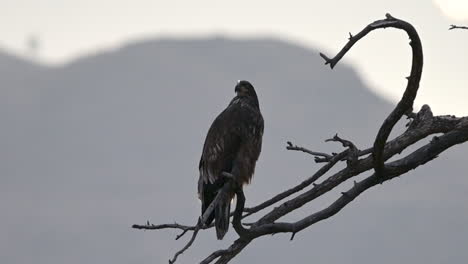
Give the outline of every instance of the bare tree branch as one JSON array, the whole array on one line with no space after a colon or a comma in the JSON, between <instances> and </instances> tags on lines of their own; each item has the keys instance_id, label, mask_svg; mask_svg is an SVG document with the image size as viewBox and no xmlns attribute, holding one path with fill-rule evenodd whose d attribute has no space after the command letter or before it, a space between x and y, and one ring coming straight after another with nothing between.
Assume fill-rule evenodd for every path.
<instances>
[{"instance_id":1,"label":"bare tree branch","mask_svg":"<svg viewBox=\"0 0 468 264\"><path fill-rule=\"evenodd\" d=\"M458 29L468 29L468 27L466 26L460 26L454 25L450 25L450 26L449 30Z\"/></svg>"},{"instance_id":2,"label":"bare tree branch","mask_svg":"<svg viewBox=\"0 0 468 264\"><path fill-rule=\"evenodd\" d=\"M412 106L418 90L422 72L423 60L423 55L421 42L416 30L412 25L404 21L394 18L390 14L386 14L386 19L376 21L370 24L355 36L351 35L348 42L344 47L334 58L330 59L322 53L319 54L324 58L326 62L325 64L329 64L332 69L350 49L358 41L372 31L376 29L391 27L405 30L410 39L410 44L413 54L411 72L406 89L402 98L395 108L385 120L381 126L374 142L374 148L373 152L374 160L374 167L377 175L381 175L384 169L383 148L394 126L401 118L406 113L412 111Z\"/></svg>"},{"instance_id":3,"label":"bare tree branch","mask_svg":"<svg viewBox=\"0 0 468 264\"><path fill-rule=\"evenodd\" d=\"M217 250L207 257L207 258L200 262L200 264L207 264L212 262L223 255L228 253L228 250Z\"/></svg>"},{"instance_id":4,"label":"bare tree branch","mask_svg":"<svg viewBox=\"0 0 468 264\"><path fill-rule=\"evenodd\" d=\"M440 153L453 146L468 141L468 117L459 118L444 116L442 117L435 117L431 122L434 126L430 129L426 126L430 131L438 131L439 126L447 121L453 126L448 132L413 152L406 157L388 164L388 169L384 178L378 176L374 174L359 182L355 182L354 186L350 189L342 194L336 201L324 209L308 216L294 223L286 223L274 222L254 225L250 230L248 240L237 240L223 255L223 261L226 259L230 260L239 252L239 248L244 247L254 239L258 237L270 234L289 232L294 234L322 220L329 218L337 213L358 196L366 190L378 184L389 180L399 176L437 157ZM343 182L340 177L328 178L339 183ZM294 200L289 201L290 206L296 206L291 203L297 203L301 201L292 199ZM218 263L228 263L226 262L215 262ZM314 194L311 191L310 195ZM455 121L456 124L451 123Z\"/></svg>"},{"instance_id":5,"label":"bare tree branch","mask_svg":"<svg viewBox=\"0 0 468 264\"><path fill-rule=\"evenodd\" d=\"M176 223L172 224L154 225L150 224L148 220L146 225L134 225L131 227L136 229L151 230L155 230L168 228L172 228L181 229L182 233L176 236L176 241L189 231L193 231L192 237L188 242L182 249L175 253L174 257L168 262L171 264L175 263L179 255L183 254L194 242L198 233L200 229L207 229L212 227L214 225L206 226L205 224L218 202L225 199L225 197L229 191L237 187L230 173L223 172L224 176L228 177L229 179L219 191L216 196L200 218L195 226L190 226L180 225ZM239 214L242 215L243 205ZM242 195L243 198L243 192ZM239 222L240 225L240 219Z\"/></svg>"},{"instance_id":6,"label":"bare tree branch","mask_svg":"<svg viewBox=\"0 0 468 264\"><path fill-rule=\"evenodd\" d=\"M181 225L177 223L169 224L164 224L158 225L150 224L148 220L148 223L145 225L140 225L136 224L132 225L132 228L137 229L149 230L168 229L180 229L183 231L187 231L194 230L196 226L191 226Z\"/></svg>"},{"instance_id":7,"label":"bare tree branch","mask_svg":"<svg viewBox=\"0 0 468 264\"><path fill-rule=\"evenodd\" d=\"M388 164L385 177L383 181L387 181L403 174L437 157L440 153L453 146L468 141L468 118L464 118L456 127L455 129L439 137L415 151L406 157ZM253 231L250 232L256 236L260 236L273 233L286 232L296 233L319 221L323 220L332 216L338 212L359 195L366 190L382 182L382 178L374 174L359 182L354 184L352 188L346 192L332 204L326 208L316 213L310 215L294 223L277 223L265 224L260 226Z\"/></svg>"},{"instance_id":8,"label":"bare tree branch","mask_svg":"<svg viewBox=\"0 0 468 264\"><path fill-rule=\"evenodd\" d=\"M227 263L236 256L255 239L262 236L278 233L291 233L291 240L299 232L318 222L335 215L357 197L368 189L402 175L436 158L446 150L454 146L468 141L468 117L442 116L434 116L429 106L424 105L418 113L413 113L413 103L417 94L421 77L423 64L423 55L421 42L417 33L413 26L409 23L393 17L387 14L385 19L376 21L365 27L362 31L355 35L350 34L348 42L334 58L329 58L320 52L320 55L332 69L352 47L356 43L373 30L390 27L403 30L409 35L412 52L412 66L406 89L401 99L395 108L388 116L380 127L372 147L360 151L352 141L341 138L337 134L326 142L339 142L346 149L339 153L328 154L314 151L287 142L287 149L306 153L315 157L315 162L326 162L317 172L297 185L280 193L265 201L251 208L244 208L245 198L241 188L229 180L223 187L207 210L211 208L210 214L222 195L235 189L237 201L232 223L235 231L240 236L227 249L217 250L200 262L204 264L213 263ZM295 222L278 222L280 218L300 208L304 205L327 193L348 180L369 170L375 170L373 174L358 182L354 181L353 187L342 193L328 206ZM199 230L210 228L203 225L207 220L206 211L196 226L189 226L176 224L156 225L134 225L133 228L155 230L170 228L181 229L182 233L175 238L178 239L189 231L193 231L192 237L186 246L175 255L171 263L192 244ZM405 131L395 138L387 142L390 132L403 115L407 115L410 120ZM397 160L385 163L391 158L429 136L434 136L431 141ZM241 220L266 208L270 210L253 223L243 225ZM346 167L317 183L315 182L341 161L346 161ZM283 200L280 205L273 208L271 206ZM290 198L293 194L300 193L296 197ZM232 178L229 173L224 173L225 176Z\"/></svg>"},{"instance_id":9,"label":"bare tree branch","mask_svg":"<svg viewBox=\"0 0 468 264\"><path fill-rule=\"evenodd\" d=\"M241 238L240 238L235 241L234 242L228 249L224 250L223 254L219 256L219 259L214 263L217 264L225 264L227 263L244 249L244 248L252 241L247 239ZM210 262L205 262L208 263L212 263Z\"/></svg>"},{"instance_id":10,"label":"bare tree branch","mask_svg":"<svg viewBox=\"0 0 468 264\"><path fill-rule=\"evenodd\" d=\"M189 241L182 249L175 253L175 254L171 260L169 260L169 264L171 264L175 263L179 255L183 254L193 243L202 225L201 218L195 228L191 238ZM183 232L183 233L176 238L176 240L182 236L186 231Z\"/></svg>"},{"instance_id":11,"label":"bare tree branch","mask_svg":"<svg viewBox=\"0 0 468 264\"><path fill-rule=\"evenodd\" d=\"M332 157L330 161L309 178L292 188L287 190L260 204L254 207L244 209L248 213L244 217L250 216L251 215L276 203L302 190L311 184L312 184L318 179L331 169L337 162L341 160L347 155L347 151L345 151Z\"/></svg>"},{"instance_id":12,"label":"bare tree branch","mask_svg":"<svg viewBox=\"0 0 468 264\"><path fill-rule=\"evenodd\" d=\"M294 145L289 141L288 140L286 149L290 150L299 151L310 154L314 156L315 156L315 161L318 162L321 160L320 157L323 158L328 161L328 159L329 161L332 157L333 156L326 153L312 151L303 147L297 146L298 145Z\"/></svg>"}]
</instances>

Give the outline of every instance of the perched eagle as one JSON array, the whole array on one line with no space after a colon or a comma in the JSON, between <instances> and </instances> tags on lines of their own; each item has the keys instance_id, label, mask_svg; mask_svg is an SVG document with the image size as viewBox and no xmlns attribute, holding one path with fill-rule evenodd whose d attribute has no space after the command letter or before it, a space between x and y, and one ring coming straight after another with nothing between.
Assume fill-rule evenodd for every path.
<instances>
[{"instance_id":1,"label":"perched eagle","mask_svg":"<svg viewBox=\"0 0 468 264\"><path fill-rule=\"evenodd\" d=\"M258 98L253 86L247 81L243 80L238 82L235 88L236 95L225 110L219 114L212 124L206 137L199 165L198 195L202 203L202 215L208 207L217 194L218 190L222 188L227 179L221 172L230 173L239 186L249 183L254 173L256 162L261 151L264 122L260 111ZM209 225L215 220L217 238L222 239L228 230L229 226L229 218L231 201L234 196L234 189L228 196L217 205L205 224Z\"/></svg>"}]
</instances>

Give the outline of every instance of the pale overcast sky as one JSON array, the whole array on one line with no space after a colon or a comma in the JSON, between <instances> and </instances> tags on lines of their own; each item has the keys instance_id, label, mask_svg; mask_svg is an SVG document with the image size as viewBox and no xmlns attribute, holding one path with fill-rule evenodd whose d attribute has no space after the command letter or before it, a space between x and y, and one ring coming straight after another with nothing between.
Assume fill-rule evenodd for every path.
<instances>
[{"instance_id":1,"label":"pale overcast sky","mask_svg":"<svg viewBox=\"0 0 468 264\"><path fill-rule=\"evenodd\" d=\"M122 1L114 0L43 0L39 1L23 0L0 0L0 48L24 56L31 56L27 43L38 43L37 59L46 64L65 63L81 55L107 49L112 49L136 39L151 38L162 36L202 36L220 34L236 37L272 36L289 40L308 47L315 47L332 57L344 44L349 32L356 33L373 20L380 19L388 12L394 16L411 22L418 30L422 39L425 53L425 65L421 90L417 103L418 107L424 103L430 104L436 113L448 113L468 116L468 107L466 103L468 82L468 30L448 31L449 24L468 24L468 0L405 0L383 1L376 0L348 1L321 1L301 0L279 1L250 1L246 0L228 1L213 0L183 1L177 0L167 1L145 0ZM408 75L410 66L410 50L406 35L396 30L383 30L373 34L355 47L347 57L348 61L357 67L365 81L381 94L388 96L395 101L400 97L406 82L404 77Z\"/></svg>"}]
</instances>

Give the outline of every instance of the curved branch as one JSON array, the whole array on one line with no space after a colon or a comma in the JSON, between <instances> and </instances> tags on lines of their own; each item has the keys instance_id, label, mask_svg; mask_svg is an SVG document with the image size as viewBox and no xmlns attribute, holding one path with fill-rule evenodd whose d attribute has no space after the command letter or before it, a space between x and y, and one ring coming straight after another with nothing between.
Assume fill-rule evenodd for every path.
<instances>
[{"instance_id":1,"label":"curved branch","mask_svg":"<svg viewBox=\"0 0 468 264\"><path fill-rule=\"evenodd\" d=\"M416 97L422 73L423 61L423 54L421 41L417 32L411 24L405 21L393 17L389 14L386 14L386 19L373 22L356 35L354 36L350 36L349 41L339 53L332 59L330 59L320 52L320 54L325 60L327 65L328 63L332 69L350 49L358 41L372 31L376 29L391 27L404 30L408 35L410 39L410 45L412 49L412 62L411 73L409 77L407 86L402 98L395 108L385 120L381 126L375 139L373 148L374 166L377 175L381 175L384 169L384 164L383 151L387 140L394 126L403 115L412 111L413 103Z\"/></svg>"}]
</instances>

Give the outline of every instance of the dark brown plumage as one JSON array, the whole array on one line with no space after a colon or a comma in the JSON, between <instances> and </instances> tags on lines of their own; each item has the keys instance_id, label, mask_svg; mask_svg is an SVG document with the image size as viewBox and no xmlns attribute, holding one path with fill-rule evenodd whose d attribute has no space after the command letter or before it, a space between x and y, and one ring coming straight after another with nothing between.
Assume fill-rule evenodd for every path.
<instances>
[{"instance_id":1,"label":"dark brown plumage","mask_svg":"<svg viewBox=\"0 0 468 264\"><path fill-rule=\"evenodd\" d=\"M216 196L217 192L226 183L226 178L222 176L222 172L226 172L231 173L239 186L250 183L252 177L255 169L255 165L261 150L264 122L259 108L259 104L257 96L253 86L247 81L239 81L235 88L236 95L231 101L227 108L215 119L210 128L206 137L199 165L200 175L198 185L198 193L202 203L202 215ZM215 219L216 231L218 239L222 239L226 233L229 227L230 202L234 196L234 190L224 200L215 207L214 212L205 224L209 224Z\"/></svg>"}]
</instances>

